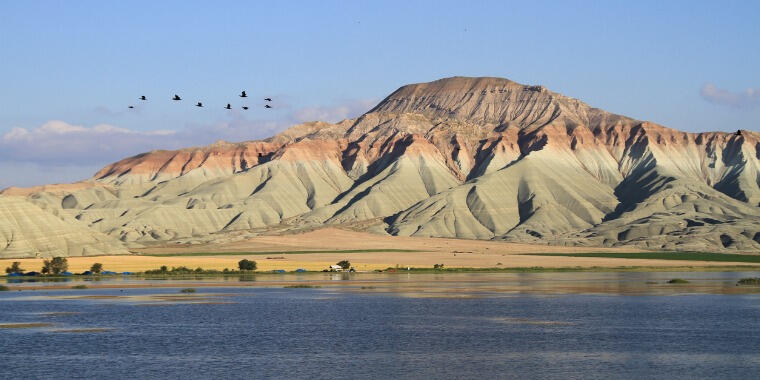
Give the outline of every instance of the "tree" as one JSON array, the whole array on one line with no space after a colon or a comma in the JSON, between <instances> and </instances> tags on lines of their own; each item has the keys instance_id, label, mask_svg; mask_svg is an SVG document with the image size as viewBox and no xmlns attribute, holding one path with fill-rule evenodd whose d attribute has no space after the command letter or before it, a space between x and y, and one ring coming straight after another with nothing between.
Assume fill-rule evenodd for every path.
<instances>
[{"instance_id":1,"label":"tree","mask_svg":"<svg viewBox=\"0 0 760 380\"><path fill-rule=\"evenodd\" d=\"M44 260L43 265L41 272L44 274L52 274L56 275L68 270L68 263L66 258L62 257L56 257L51 260Z\"/></svg>"},{"instance_id":2,"label":"tree","mask_svg":"<svg viewBox=\"0 0 760 380\"><path fill-rule=\"evenodd\" d=\"M20 274L24 272L24 271L25 270L20 267L20 262L13 262L11 266L6 268L5 271L8 274L16 274L16 273Z\"/></svg>"},{"instance_id":3,"label":"tree","mask_svg":"<svg viewBox=\"0 0 760 380\"><path fill-rule=\"evenodd\" d=\"M91 273L97 274L101 273L103 270L103 264L101 263L95 263L91 266L90 271Z\"/></svg>"},{"instance_id":4,"label":"tree","mask_svg":"<svg viewBox=\"0 0 760 380\"><path fill-rule=\"evenodd\" d=\"M244 259L240 261L239 260L238 266L241 271L252 271L256 269L257 265L255 261L247 260L249 259Z\"/></svg>"},{"instance_id":5,"label":"tree","mask_svg":"<svg viewBox=\"0 0 760 380\"><path fill-rule=\"evenodd\" d=\"M343 260L337 263L337 265L341 267L341 268L345 270L350 268L351 265L349 261L347 260Z\"/></svg>"}]
</instances>

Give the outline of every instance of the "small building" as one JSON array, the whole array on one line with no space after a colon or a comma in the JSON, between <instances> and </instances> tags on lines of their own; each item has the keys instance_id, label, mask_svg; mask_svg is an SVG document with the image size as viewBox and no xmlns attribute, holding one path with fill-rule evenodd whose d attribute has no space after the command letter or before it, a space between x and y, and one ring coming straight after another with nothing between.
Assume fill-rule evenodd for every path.
<instances>
[{"instance_id":1,"label":"small building","mask_svg":"<svg viewBox=\"0 0 760 380\"><path fill-rule=\"evenodd\" d=\"M330 265L330 271L338 272L342 272L344 269L339 265Z\"/></svg>"}]
</instances>

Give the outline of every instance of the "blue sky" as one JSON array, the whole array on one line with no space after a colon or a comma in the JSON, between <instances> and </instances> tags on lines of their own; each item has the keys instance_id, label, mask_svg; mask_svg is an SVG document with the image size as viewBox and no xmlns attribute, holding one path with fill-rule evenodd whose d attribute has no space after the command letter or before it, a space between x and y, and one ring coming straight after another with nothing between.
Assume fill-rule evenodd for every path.
<instances>
[{"instance_id":1,"label":"blue sky","mask_svg":"<svg viewBox=\"0 0 760 380\"><path fill-rule=\"evenodd\" d=\"M220 139L235 141L266 137L294 123L315 119L334 121L360 114L401 85L458 75L505 77L525 84L540 84L603 109L689 131L760 129L760 2L640 1L636 2L594 1L507 2L503 1L333 1L249 2L141 1L119 2L85 1L26 1L0 3L0 187L71 181L86 178L106 163L147 150L207 144ZM244 89L251 95L248 112L222 110L224 104L242 105L236 94ZM261 97L273 96L275 109L263 110ZM168 100L176 92L186 100L180 105ZM202 100L207 107L199 110L188 103ZM141 104L136 97L146 95L151 101ZM130 103L139 108L128 112Z\"/></svg>"}]
</instances>

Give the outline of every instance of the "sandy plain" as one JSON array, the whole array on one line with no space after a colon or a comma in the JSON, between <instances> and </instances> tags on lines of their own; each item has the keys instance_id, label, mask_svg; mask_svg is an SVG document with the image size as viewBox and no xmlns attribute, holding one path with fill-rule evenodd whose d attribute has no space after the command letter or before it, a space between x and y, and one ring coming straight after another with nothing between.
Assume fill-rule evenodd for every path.
<instances>
[{"instance_id":1,"label":"sandy plain","mask_svg":"<svg viewBox=\"0 0 760 380\"><path fill-rule=\"evenodd\" d=\"M568 257L531 255L531 253L616 252L643 252L633 248L607 248L569 247L508 243L503 242L457 239L386 236L334 228L325 228L300 234L265 235L230 243L195 245L165 245L139 249L130 255L110 255L68 258L69 270L76 273L88 270L93 263L101 262L106 270L121 272L125 271L134 272L156 269L163 265L222 270L226 268L236 269L238 261L245 258L257 261L259 271L281 269L290 271L300 268L312 271L321 270L341 260L349 260L358 272L395 267L403 268L410 267L426 268L441 263L450 268L515 268L538 267L552 268L573 267L657 267L670 268L681 267L740 266L753 267L748 263L635 259L595 257ZM0 263L0 268L5 268L15 261L20 261L22 268L28 271L39 271L43 259L2 259ZM373 250L369 252L326 252L348 250ZM150 256L163 254L189 254L186 256ZM229 255L197 255L203 253L229 253ZM311 250L324 252L314 253L291 253ZM394 250L407 250L402 253Z\"/></svg>"}]
</instances>

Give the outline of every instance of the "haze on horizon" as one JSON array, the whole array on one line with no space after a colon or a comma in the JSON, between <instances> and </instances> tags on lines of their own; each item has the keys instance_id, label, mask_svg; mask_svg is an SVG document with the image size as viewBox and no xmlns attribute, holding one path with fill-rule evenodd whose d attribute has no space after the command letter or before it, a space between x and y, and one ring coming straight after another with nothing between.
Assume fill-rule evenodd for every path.
<instances>
[{"instance_id":1,"label":"haze on horizon","mask_svg":"<svg viewBox=\"0 0 760 380\"><path fill-rule=\"evenodd\" d=\"M635 4L596 4L559 2L521 3L483 2L472 4L439 1L354 3L344 2L250 4L243 2L222 5L199 2L143 2L123 3L37 1L0 4L0 72L4 73L0 102L0 188L85 179L107 163L151 149L173 149L223 140L238 141L267 137L297 122L316 120L333 121L358 116L401 85L454 76L497 76L528 84L539 84L605 110L691 132L760 129L760 51L752 47L760 37L760 27L756 19L760 4L748 2L639 2ZM224 103L240 106L239 91L248 91L251 111L223 111ZM275 109L264 111L262 97L274 97ZM184 104L173 104L169 99L175 92L184 96ZM205 103L203 110L191 106L197 100ZM138 103L139 95L148 95L148 103Z\"/></svg>"}]
</instances>

